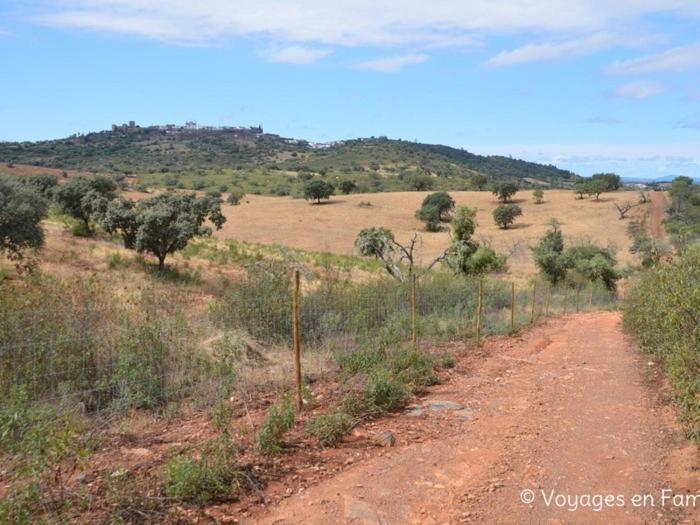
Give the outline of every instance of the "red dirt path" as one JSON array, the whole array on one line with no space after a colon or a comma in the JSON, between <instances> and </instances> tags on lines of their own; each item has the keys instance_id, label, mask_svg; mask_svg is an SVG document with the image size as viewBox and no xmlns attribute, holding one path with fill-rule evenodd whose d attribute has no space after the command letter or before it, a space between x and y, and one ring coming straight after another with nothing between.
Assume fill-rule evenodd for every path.
<instances>
[{"instance_id":1,"label":"red dirt path","mask_svg":"<svg viewBox=\"0 0 700 525\"><path fill-rule=\"evenodd\" d=\"M680 496L700 492L697 448L683 437L658 368L622 335L619 313L599 312L548 321L517 338L489 341L479 358L462 362L449 382L432 389L428 399L453 400L474 411L471 417L463 420L455 411L426 412L414 419L427 429L444 428L442 435L417 442L402 442L311 487L288 498L242 523L301 524L361 523L365 524L550 523L700 523L700 504L683 507L661 499L663 489ZM581 502L581 507L546 505L542 491L566 496L613 495L614 504L597 511ZM532 504L521 503L520 496L524 489L535 491ZM632 497L646 494L645 506L634 506ZM402 415L385 423L389 429L410 416Z\"/></svg>"}]
</instances>

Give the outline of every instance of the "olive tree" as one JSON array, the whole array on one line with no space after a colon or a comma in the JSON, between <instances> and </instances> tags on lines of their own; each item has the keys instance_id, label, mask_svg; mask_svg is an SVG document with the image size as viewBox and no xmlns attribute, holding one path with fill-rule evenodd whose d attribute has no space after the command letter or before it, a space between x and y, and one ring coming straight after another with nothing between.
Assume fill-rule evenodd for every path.
<instances>
[{"instance_id":1,"label":"olive tree","mask_svg":"<svg viewBox=\"0 0 700 525\"><path fill-rule=\"evenodd\" d=\"M544 192L542 189L538 188L533 191L533 197L535 204L542 204L544 201Z\"/></svg>"},{"instance_id":2,"label":"olive tree","mask_svg":"<svg viewBox=\"0 0 700 525\"><path fill-rule=\"evenodd\" d=\"M502 229L506 229L515 222L517 217L522 215L522 209L518 206L514 204L503 204L505 205L500 205L494 209L493 216L495 223Z\"/></svg>"},{"instance_id":3,"label":"olive tree","mask_svg":"<svg viewBox=\"0 0 700 525\"><path fill-rule=\"evenodd\" d=\"M0 177L0 253L4 253L8 258L16 262L20 268L20 262L24 257L26 250L39 248L43 244L44 238L44 233L40 223L47 213L47 203L37 191L13 178L7 177Z\"/></svg>"}]
</instances>

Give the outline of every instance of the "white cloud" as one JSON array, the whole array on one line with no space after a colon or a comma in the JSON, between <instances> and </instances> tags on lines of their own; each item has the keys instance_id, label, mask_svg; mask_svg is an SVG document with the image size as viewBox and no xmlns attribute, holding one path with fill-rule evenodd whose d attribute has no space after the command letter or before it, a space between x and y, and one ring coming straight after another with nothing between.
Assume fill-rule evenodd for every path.
<instances>
[{"instance_id":1,"label":"white cloud","mask_svg":"<svg viewBox=\"0 0 700 525\"><path fill-rule=\"evenodd\" d=\"M696 0L646 0L635 2L627 0L513 0L498 2L491 0L437 0L427 3L422 0L345 0L341 3L324 0L196 0L63 0L59 2L37 0L39 7L35 19L47 25L126 33L178 43L203 44L229 37L260 36L296 44L305 43L347 46L366 45L422 45L426 46L469 45L481 37L520 32L532 32L578 36L619 28L645 15L656 12L674 12L700 15Z\"/></svg>"},{"instance_id":2,"label":"white cloud","mask_svg":"<svg viewBox=\"0 0 700 525\"><path fill-rule=\"evenodd\" d=\"M624 98L645 99L665 92L667 88L661 84L655 82L645 81L640 81L624 84L619 86L612 92L615 96Z\"/></svg>"},{"instance_id":3,"label":"white cloud","mask_svg":"<svg viewBox=\"0 0 700 525\"><path fill-rule=\"evenodd\" d=\"M406 55L376 59L367 61L357 64L357 68L382 72L397 72L407 65L420 63L425 61L430 57L425 54L408 54Z\"/></svg>"},{"instance_id":4,"label":"white cloud","mask_svg":"<svg viewBox=\"0 0 700 525\"><path fill-rule=\"evenodd\" d=\"M318 60L331 54L331 51L323 49L316 49L297 46L291 46L269 53L267 57L269 61L293 64L310 64Z\"/></svg>"},{"instance_id":5,"label":"white cloud","mask_svg":"<svg viewBox=\"0 0 700 525\"><path fill-rule=\"evenodd\" d=\"M691 44L670 49L660 53L652 54L625 61L615 61L608 69L609 73L619 75L636 74L645 74L661 72L680 72L700 68L700 42L696 42Z\"/></svg>"},{"instance_id":6,"label":"white cloud","mask_svg":"<svg viewBox=\"0 0 700 525\"><path fill-rule=\"evenodd\" d=\"M606 33L597 33L586 38L577 39L559 42L554 42L535 44L530 44L508 51L503 51L487 61L487 65L493 67L542 61L565 59L590 54L602 50L615 44L616 40L613 35Z\"/></svg>"}]
</instances>

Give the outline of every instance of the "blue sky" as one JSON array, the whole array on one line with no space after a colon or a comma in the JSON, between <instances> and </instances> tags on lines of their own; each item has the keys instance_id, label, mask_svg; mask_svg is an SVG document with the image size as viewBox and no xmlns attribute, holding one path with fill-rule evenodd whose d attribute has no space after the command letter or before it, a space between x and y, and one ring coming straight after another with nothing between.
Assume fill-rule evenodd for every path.
<instances>
[{"instance_id":1,"label":"blue sky","mask_svg":"<svg viewBox=\"0 0 700 525\"><path fill-rule=\"evenodd\" d=\"M604 170L641 178L683 174L700 177L700 0L431 0L346 0L342 2L315 0L62 0L52 1L0 0L0 140L40 140L107 128L113 123L134 119L141 125L195 120L202 124L257 125L286 136L321 141L376 135L452 145L485 154L503 154L557 165L585 175Z\"/></svg>"}]
</instances>

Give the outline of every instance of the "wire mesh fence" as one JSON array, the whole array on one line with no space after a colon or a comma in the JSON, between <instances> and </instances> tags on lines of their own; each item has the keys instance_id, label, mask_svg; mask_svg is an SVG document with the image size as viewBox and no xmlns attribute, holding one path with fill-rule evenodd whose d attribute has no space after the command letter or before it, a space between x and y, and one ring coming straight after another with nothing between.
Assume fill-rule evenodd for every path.
<instances>
[{"instance_id":1,"label":"wire mesh fence","mask_svg":"<svg viewBox=\"0 0 700 525\"><path fill-rule=\"evenodd\" d=\"M294 273L280 265L254 264L243 279L229 283L202 318L195 319L187 307L187 298L177 298L156 288L140 290L137 295L122 295L97 282L73 280L37 282L11 291L6 287L0 301L0 394L6 400L13 389L21 388L32 401L71 401L81 404L87 412L135 408L156 409L185 398L214 399L227 395L240 377L237 363L253 345L263 354L272 348L293 360L295 318L292 308L295 285ZM323 352L334 356L371 349L379 351L398 345L415 343L419 348L452 339L470 339L512 332L543 317L596 309L614 303L616 294L597 285L514 284L498 278L463 278L439 271L405 283L379 277L358 282L347 276L302 272L298 300L298 336L304 354Z\"/></svg>"}]
</instances>

